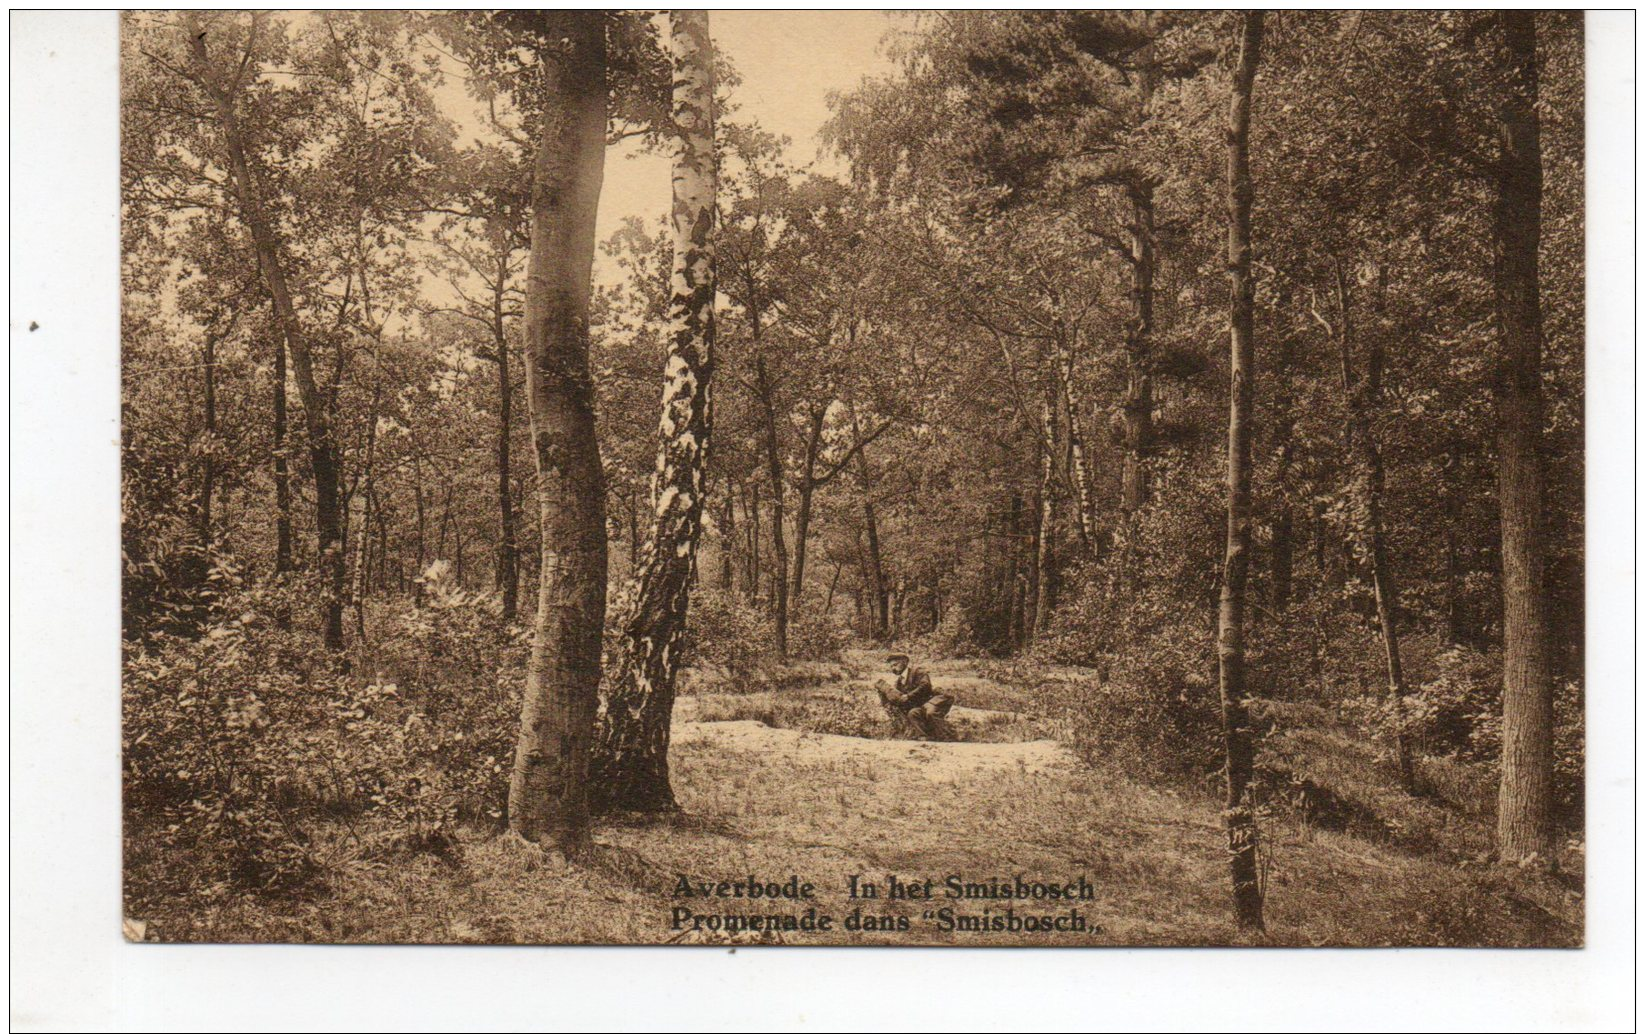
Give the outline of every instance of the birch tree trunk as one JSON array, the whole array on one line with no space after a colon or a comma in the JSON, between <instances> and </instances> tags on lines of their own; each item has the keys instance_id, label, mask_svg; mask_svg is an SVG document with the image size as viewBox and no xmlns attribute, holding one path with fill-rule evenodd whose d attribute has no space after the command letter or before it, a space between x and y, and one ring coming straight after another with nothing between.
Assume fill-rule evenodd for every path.
<instances>
[{"instance_id":1,"label":"birch tree trunk","mask_svg":"<svg viewBox=\"0 0 1645 1034\"><path fill-rule=\"evenodd\" d=\"M355 567L350 592L350 602L356 618L356 633L359 644L367 643L367 629L365 619L365 597L368 587L372 523L375 510L374 476L378 418L382 387L380 380L373 390L373 400L368 414L367 437L359 482L351 487L345 507L345 513L350 511L355 490L362 486L364 499L362 516L357 536L359 543L355 550Z\"/></svg>"},{"instance_id":2,"label":"birch tree trunk","mask_svg":"<svg viewBox=\"0 0 1645 1034\"><path fill-rule=\"evenodd\" d=\"M720 569L719 586L722 591L729 594L734 590L735 548L736 543L735 500L732 488L728 484L725 496L724 512L719 530L720 534Z\"/></svg>"},{"instance_id":3,"label":"birch tree trunk","mask_svg":"<svg viewBox=\"0 0 1645 1034\"><path fill-rule=\"evenodd\" d=\"M607 555L603 474L595 432L593 387L589 367L589 309L597 211L603 176L607 112L605 15L597 10L554 14L566 50L546 57L551 102L544 116L533 167L530 246L525 312L526 375L538 480L542 552L534 646L527 669L520 726L508 801L509 827L517 835L569 856L583 848L588 830L587 767L599 687L607 579Z\"/></svg>"},{"instance_id":4,"label":"birch tree trunk","mask_svg":"<svg viewBox=\"0 0 1645 1034\"><path fill-rule=\"evenodd\" d=\"M750 483L744 499L746 520L747 540L745 575L745 594L750 604L758 602L761 571L760 550L760 535L759 483L755 481Z\"/></svg>"},{"instance_id":5,"label":"birch tree trunk","mask_svg":"<svg viewBox=\"0 0 1645 1034\"><path fill-rule=\"evenodd\" d=\"M1253 196L1249 165L1249 132L1252 95L1263 29L1263 11L1240 13L1240 41L1230 100L1227 169L1229 217L1228 258L1230 272L1231 376L1227 456L1228 470L1227 536L1219 612L1218 654L1226 768L1225 819L1236 923L1242 930L1263 930L1262 897L1257 864L1258 836L1250 785L1253 768L1253 743L1248 721L1248 692L1244 632L1251 531L1252 411L1254 367L1253 286L1251 275L1251 215Z\"/></svg>"},{"instance_id":6,"label":"birch tree trunk","mask_svg":"<svg viewBox=\"0 0 1645 1034\"><path fill-rule=\"evenodd\" d=\"M1055 409L1048 395L1042 400L1041 423L1040 471L1038 492L1039 518L1036 540L1035 576L1032 596L1034 600L1034 630L1037 635L1048 630L1055 602L1053 566L1055 561L1056 515L1057 502L1053 450L1055 438Z\"/></svg>"},{"instance_id":7,"label":"birch tree trunk","mask_svg":"<svg viewBox=\"0 0 1645 1034\"><path fill-rule=\"evenodd\" d=\"M213 503L215 491L217 436L216 377L216 358L217 332L211 328L205 336L202 355L204 407L204 424L202 440L201 481L198 502L198 544L202 578L209 571L211 550L213 545Z\"/></svg>"},{"instance_id":8,"label":"birch tree trunk","mask_svg":"<svg viewBox=\"0 0 1645 1034\"><path fill-rule=\"evenodd\" d=\"M714 360L716 278L714 229L717 183L714 149L714 78L708 14L704 11L672 11L670 19L674 91L673 118L680 137L673 177L673 273L668 317L670 330L653 498L653 522L622 617L619 667L601 707L590 773L595 808L658 811L677 807L669 780L667 754L676 681L690 598L690 585L702 523L712 415L710 401Z\"/></svg>"},{"instance_id":9,"label":"birch tree trunk","mask_svg":"<svg viewBox=\"0 0 1645 1034\"><path fill-rule=\"evenodd\" d=\"M1096 532L1094 526L1094 506L1090 484L1090 474L1086 456L1081 406L1074 380L1074 366L1073 349L1060 337L1055 346L1056 352L1055 360L1063 410L1067 425L1070 466L1076 509L1076 527L1082 544L1090 556L1095 557L1097 550Z\"/></svg>"},{"instance_id":10,"label":"birch tree trunk","mask_svg":"<svg viewBox=\"0 0 1645 1034\"><path fill-rule=\"evenodd\" d=\"M1542 327L1538 257L1541 234L1542 185L1535 16L1530 10L1499 13L1503 33L1505 85L1499 115L1500 152L1494 186L1494 271L1495 303L1502 348L1495 389L1497 401L1504 641L1503 739L1496 848L1502 861L1553 864L1552 772L1553 681L1549 654L1547 605L1544 593Z\"/></svg>"}]
</instances>

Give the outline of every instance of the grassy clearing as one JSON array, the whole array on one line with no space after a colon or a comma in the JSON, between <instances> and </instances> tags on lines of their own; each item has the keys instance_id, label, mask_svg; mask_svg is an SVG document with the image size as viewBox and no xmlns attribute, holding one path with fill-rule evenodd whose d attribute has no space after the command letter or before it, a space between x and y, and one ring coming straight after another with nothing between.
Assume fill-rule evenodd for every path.
<instances>
[{"instance_id":1,"label":"grassy clearing","mask_svg":"<svg viewBox=\"0 0 1645 1034\"><path fill-rule=\"evenodd\" d=\"M570 871L554 872L491 831L471 830L448 859L416 855L341 864L326 895L274 903L225 894L210 902L149 901L143 904L150 938L164 940L557 943L786 943L1196 945L1252 942L1230 924L1218 809L1212 796L1135 784L1119 772L1084 769L1028 721L1011 717L994 725L995 738L955 744L930 744L809 730L804 721L857 707L866 691L847 675L801 694L700 694L682 699L674 747L675 785L684 813L656 820L622 819L601 824L590 859ZM1338 729L1312 728L1270 737L1267 754L1284 771L1330 791L1356 823L1280 805L1265 822L1268 935L1253 942L1286 945L1576 945L1582 940L1580 886L1472 862L1489 837L1488 822L1439 798L1408 798L1389 787L1376 752ZM923 913L946 904L970 915L1064 911L1066 906L1000 901L849 900L846 881L853 874L884 885L892 873L903 880L1004 878L1063 882L1084 876L1094 888L1092 899L1075 903L1088 927L1082 933L968 932L941 929ZM908 920L909 930L724 934L671 928L671 909L682 903L708 913L818 910L843 924L852 913ZM745 900L683 901L672 896L680 875L706 880L785 880L791 873L817 886L815 901L771 907ZM132 857L132 876L168 860L144 856L139 845ZM1017 691L995 686L996 703Z\"/></svg>"},{"instance_id":2,"label":"grassy clearing","mask_svg":"<svg viewBox=\"0 0 1645 1034\"><path fill-rule=\"evenodd\" d=\"M830 690L742 693L703 693L680 698L676 710L676 721L705 722L753 721L772 728L875 739L906 739L910 733L905 724L893 720L882 708L871 685L852 682ZM1050 735L1051 724L1012 711L986 710L958 703L948 717L960 742L1018 742Z\"/></svg>"}]
</instances>

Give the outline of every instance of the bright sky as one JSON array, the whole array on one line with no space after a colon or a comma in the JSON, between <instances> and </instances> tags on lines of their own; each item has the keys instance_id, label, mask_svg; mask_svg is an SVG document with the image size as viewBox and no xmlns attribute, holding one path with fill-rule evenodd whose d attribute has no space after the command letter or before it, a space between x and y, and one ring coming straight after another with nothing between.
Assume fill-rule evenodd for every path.
<instances>
[{"instance_id":1,"label":"bright sky","mask_svg":"<svg viewBox=\"0 0 1645 1034\"><path fill-rule=\"evenodd\" d=\"M794 163L807 163L817 158L817 133L830 114L826 100L830 91L853 89L865 75L886 73L893 67L880 48L881 38L897 19L881 11L736 11L712 11L710 32L744 80L732 97L739 106L735 118L759 123L765 130L792 138L789 157ZM604 241L628 215L639 215L651 223L667 213L671 199L669 156L642 154L635 141L627 141L609 153L598 223L599 238ZM596 279L606 281L611 272L596 268ZM837 172L836 163L826 163L823 169Z\"/></svg>"}]
</instances>

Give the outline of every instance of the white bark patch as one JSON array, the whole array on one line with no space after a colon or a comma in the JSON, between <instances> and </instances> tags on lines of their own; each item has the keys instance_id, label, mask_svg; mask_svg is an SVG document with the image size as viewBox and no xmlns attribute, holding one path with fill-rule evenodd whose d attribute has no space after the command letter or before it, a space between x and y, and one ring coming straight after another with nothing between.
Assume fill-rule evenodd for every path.
<instances>
[{"instance_id":1,"label":"white bark patch","mask_svg":"<svg viewBox=\"0 0 1645 1034\"><path fill-rule=\"evenodd\" d=\"M678 495L678 489L672 486L666 486L658 497L656 508L657 515L660 517L668 513L672 506L675 499Z\"/></svg>"}]
</instances>

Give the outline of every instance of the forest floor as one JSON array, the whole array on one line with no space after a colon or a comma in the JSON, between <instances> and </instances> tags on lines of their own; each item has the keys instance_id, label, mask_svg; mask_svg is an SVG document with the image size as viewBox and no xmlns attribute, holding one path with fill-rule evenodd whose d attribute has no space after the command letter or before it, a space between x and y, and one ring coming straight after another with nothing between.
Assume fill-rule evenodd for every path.
<instances>
[{"instance_id":1,"label":"forest floor","mask_svg":"<svg viewBox=\"0 0 1645 1034\"><path fill-rule=\"evenodd\" d=\"M536 943L701 943L1145 945L1580 945L1583 934L1580 876L1548 879L1483 863L1490 832L1485 819L1439 801L1413 801L1385 783L1370 747L1323 723L1291 737L1288 762L1318 787L1327 781L1354 821L1325 822L1291 811L1264 820L1267 933L1244 935L1232 926L1219 807L1209 792L1142 785L1120 773L1078 764L1047 720L1035 717L1033 690L990 679L963 661L932 665L938 687L959 697L953 717L963 742L933 743L816 731L874 721L873 657L849 651L841 664L800 667L782 689L758 693L694 692L678 701L671 758L681 813L661 818L607 820L597 829L590 859L556 872L507 839L475 831L452 856L353 864L334 875L328 895L277 904L242 898L199 911L145 917L150 937L163 940ZM1088 897L1060 901L947 899L945 880L1085 884ZM816 888L808 901L680 896L680 880L787 882L792 875ZM677 921L682 907L692 915L830 915L832 929L728 933ZM1010 916L1064 917L1064 930L967 930L942 921L942 911L1011 924ZM906 885L932 880L932 900L889 897L891 876ZM879 898L847 896L852 876L878 887ZM1579 856L1564 860L1567 873L1583 871ZM891 929L861 929L853 914Z\"/></svg>"}]
</instances>

